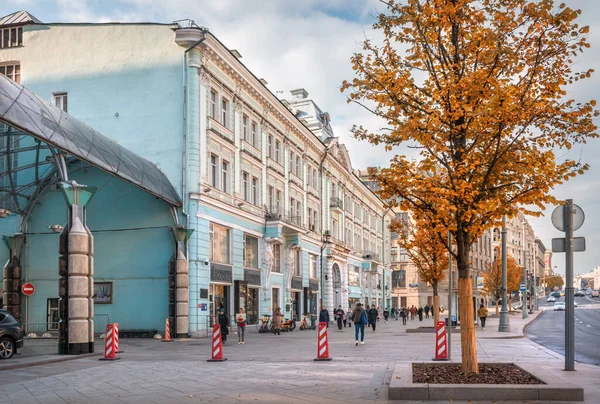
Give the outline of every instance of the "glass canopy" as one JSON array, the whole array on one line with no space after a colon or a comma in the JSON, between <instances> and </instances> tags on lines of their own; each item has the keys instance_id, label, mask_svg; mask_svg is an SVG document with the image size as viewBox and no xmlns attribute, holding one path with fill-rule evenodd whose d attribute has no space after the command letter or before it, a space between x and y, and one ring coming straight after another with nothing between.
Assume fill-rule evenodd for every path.
<instances>
[{"instance_id":1,"label":"glass canopy","mask_svg":"<svg viewBox=\"0 0 600 404\"><path fill-rule=\"evenodd\" d=\"M51 181L57 181L57 155L62 154L71 165L76 164L78 160L99 168L128 182L176 206L182 205L175 189L165 175L154 164L130 151L54 106L41 99L19 84L0 74L0 207L21 214L25 213L38 192Z\"/></svg>"}]
</instances>

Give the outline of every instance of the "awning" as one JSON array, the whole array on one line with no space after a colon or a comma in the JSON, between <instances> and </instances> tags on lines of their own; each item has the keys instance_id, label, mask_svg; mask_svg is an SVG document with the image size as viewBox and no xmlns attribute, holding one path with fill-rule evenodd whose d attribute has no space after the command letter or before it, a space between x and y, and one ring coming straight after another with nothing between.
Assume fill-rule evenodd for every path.
<instances>
[{"instance_id":1,"label":"awning","mask_svg":"<svg viewBox=\"0 0 600 404\"><path fill-rule=\"evenodd\" d=\"M62 151L70 160L74 158L88 163L138 187L176 206L181 206L181 201L176 191L166 176L156 165L132 152L51 104L41 99L19 84L0 74L0 208L6 208L17 213L23 213L33 197L49 177L56 177L55 154Z\"/></svg>"}]
</instances>

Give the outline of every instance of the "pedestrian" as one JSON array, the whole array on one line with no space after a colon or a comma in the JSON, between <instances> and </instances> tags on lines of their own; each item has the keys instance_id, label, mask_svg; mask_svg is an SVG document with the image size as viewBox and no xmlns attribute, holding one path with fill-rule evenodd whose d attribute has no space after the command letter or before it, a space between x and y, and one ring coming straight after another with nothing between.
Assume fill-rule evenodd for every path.
<instances>
[{"instance_id":1,"label":"pedestrian","mask_svg":"<svg viewBox=\"0 0 600 404\"><path fill-rule=\"evenodd\" d=\"M423 319L423 314L424 310L423 307L419 307L417 311L419 319L419 321L422 321Z\"/></svg>"},{"instance_id":2,"label":"pedestrian","mask_svg":"<svg viewBox=\"0 0 600 404\"><path fill-rule=\"evenodd\" d=\"M369 323L372 327L373 332L377 331L376 330L376 325L378 313L376 307L375 309L375 305L373 304L367 315L368 315L368 321Z\"/></svg>"},{"instance_id":3,"label":"pedestrian","mask_svg":"<svg viewBox=\"0 0 600 404\"><path fill-rule=\"evenodd\" d=\"M399 311L402 309L399 307L398 306L395 310L395 314L396 322L399 318L400 314Z\"/></svg>"},{"instance_id":4,"label":"pedestrian","mask_svg":"<svg viewBox=\"0 0 600 404\"><path fill-rule=\"evenodd\" d=\"M273 333L276 335L280 335L282 316L281 310L278 306L274 311L273 318Z\"/></svg>"},{"instance_id":5,"label":"pedestrian","mask_svg":"<svg viewBox=\"0 0 600 404\"><path fill-rule=\"evenodd\" d=\"M485 328L485 324L488 314L488 309L482 304L481 304L479 310L478 308L477 314L480 319L481 323L481 329L483 329Z\"/></svg>"},{"instance_id":6,"label":"pedestrian","mask_svg":"<svg viewBox=\"0 0 600 404\"><path fill-rule=\"evenodd\" d=\"M406 320L407 314L407 312L405 308L401 308L400 313L400 315L402 319L402 324L405 325L407 324Z\"/></svg>"},{"instance_id":7,"label":"pedestrian","mask_svg":"<svg viewBox=\"0 0 600 404\"><path fill-rule=\"evenodd\" d=\"M238 337L238 344L244 344L244 340L246 324L247 318L243 308L240 308L239 311L236 316L237 327Z\"/></svg>"},{"instance_id":8,"label":"pedestrian","mask_svg":"<svg viewBox=\"0 0 600 404\"><path fill-rule=\"evenodd\" d=\"M338 330L342 331L343 321L343 320L345 313L343 310L341 305L339 305L337 309L334 312L334 317L336 318L338 327Z\"/></svg>"},{"instance_id":9,"label":"pedestrian","mask_svg":"<svg viewBox=\"0 0 600 404\"><path fill-rule=\"evenodd\" d=\"M410 314L410 319L413 320L414 320L415 312L416 314L416 309L414 305L412 305L409 310Z\"/></svg>"},{"instance_id":10,"label":"pedestrian","mask_svg":"<svg viewBox=\"0 0 600 404\"><path fill-rule=\"evenodd\" d=\"M367 316L360 302L358 302L353 312L352 320L354 321L355 331L355 346L358 346L359 342L358 338L360 330L360 343L364 345L365 324L368 321Z\"/></svg>"},{"instance_id":11,"label":"pedestrian","mask_svg":"<svg viewBox=\"0 0 600 404\"><path fill-rule=\"evenodd\" d=\"M429 317L429 311L430 309L428 305L427 305L424 307L425 317L427 320Z\"/></svg>"},{"instance_id":12,"label":"pedestrian","mask_svg":"<svg viewBox=\"0 0 600 404\"><path fill-rule=\"evenodd\" d=\"M327 328L329 326L330 316L329 318L329 313L325 306L326 305L322 305L321 312L320 310L319 317L319 322L324 322L327 324Z\"/></svg>"},{"instance_id":13,"label":"pedestrian","mask_svg":"<svg viewBox=\"0 0 600 404\"><path fill-rule=\"evenodd\" d=\"M389 313L387 309L385 307L383 312L385 323L388 323Z\"/></svg>"},{"instance_id":14,"label":"pedestrian","mask_svg":"<svg viewBox=\"0 0 600 404\"><path fill-rule=\"evenodd\" d=\"M380 314L381 312L379 307L377 307L377 321L381 320L380 319Z\"/></svg>"},{"instance_id":15,"label":"pedestrian","mask_svg":"<svg viewBox=\"0 0 600 404\"><path fill-rule=\"evenodd\" d=\"M228 317L225 313L224 309L222 307L219 311L218 321L220 326L221 334L221 338L224 345L226 343L227 337L229 333L229 327L228 329L229 323Z\"/></svg>"},{"instance_id":16,"label":"pedestrian","mask_svg":"<svg viewBox=\"0 0 600 404\"><path fill-rule=\"evenodd\" d=\"M347 316L346 316L348 324L348 327L350 327L352 326L353 316L353 312L352 308L349 308L348 313L347 311Z\"/></svg>"}]
</instances>

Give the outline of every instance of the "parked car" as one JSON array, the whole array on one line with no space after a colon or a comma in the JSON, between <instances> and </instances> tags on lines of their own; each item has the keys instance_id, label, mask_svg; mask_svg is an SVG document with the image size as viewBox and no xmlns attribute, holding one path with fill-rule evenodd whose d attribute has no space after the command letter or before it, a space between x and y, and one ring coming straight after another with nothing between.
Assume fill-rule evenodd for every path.
<instances>
[{"instance_id":1,"label":"parked car","mask_svg":"<svg viewBox=\"0 0 600 404\"><path fill-rule=\"evenodd\" d=\"M547 302L556 302L556 297L552 295L550 295L549 297L548 295Z\"/></svg>"},{"instance_id":2,"label":"parked car","mask_svg":"<svg viewBox=\"0 0 600 404\"><path fill-rule=\"evenodd\" d=\"M591 295L593 291L591 289L587 289L585 292L585 295Z\"/></svg>"},{"instance_id":3,"label":"parked car","mask_svg":"<svg viewBox=\"0 0 600 404\"><path fill-rule=\"evenodd\" d=\"M585 297L586 292L583 290L578 290L574 292L574 296Z\"/></svg>"},{"instance_id":4,"label":"parked car","mask_svg":"<svg viewBox=\"0 0 600 404\"><path fill-rule=\"evenodd\" d=\"M559 298L561 297L561 293L559 292L552 292L551 295L552 296L556 297L554 298Z\"/></svg>"},{"instance_id":5,"label":"parked car","mask_svg":"<svg viewBox=\"0 0 600 404\"><path fill-rule=\"evenodd\" d=\"M593 290L592 293L591 297L600 297L600 290Z\"/></svg>"},{"instance_id":6,"label":"parked car","mask_svg":"<svg viewBox=\"0 0 600 404\"><path fill-rule=\"evenodd\" d=\"M565 303L563 302L555 302L554 307L554 311L560 311L560 310L564 311L565 309Z\"/></svg>"},{"instance_id":7,"label":"parked car","mask_svg":"<svg viewBox=\"0 0 600 404\"><path fill-rule=\"evenodd\" d=\"M8 359L12 357L23 344L24 333L22 325L7 311L3 310L0 310L0 359Z\"/></svg>"}]
</instances>

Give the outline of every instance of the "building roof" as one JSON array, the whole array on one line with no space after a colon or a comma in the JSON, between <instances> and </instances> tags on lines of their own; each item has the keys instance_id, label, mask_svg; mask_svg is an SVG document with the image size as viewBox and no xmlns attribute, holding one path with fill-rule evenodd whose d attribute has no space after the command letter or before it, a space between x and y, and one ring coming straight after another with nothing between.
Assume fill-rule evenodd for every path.
<instances>
[{"instance_id":1,"label":"building roof","mask_svg":"<svg viewBox=\"0 0 600 404\"><path fill-rule=\"evenodd\" d=\"M30 23L43 23L41 21L31 14L26 11L18 11L0 18L0 26L5 25L25 24Z\"/></svg>"},{"instance_id":2,"label":"building roof","mask_svg":"<svg viewBox=\"0 0 600 404\"><path fill-rule=\"evenodd\" d=\"M0 155L8 155L11 162L17 162L16 166L9 166L6 172L0 173L0 178L7 175L9 185L0 189L0 207L11 202L11 206L19 212L24 212L37 188L46 178L53 175L54 171L47 169L57 149L69 157L79 159L140 188L164 200L173 205L180 206L181 202L177 192L163 172L155 165L110 139L53 105L41 99L24 87L0 74L0 123L4 123L14 128L1 135L9 140L0 142L3 146ZM16 137L32 136L38 142L11 141ZM35 159L32 163L32 150L36 147Z\"/></svg>"}]
</instances>

